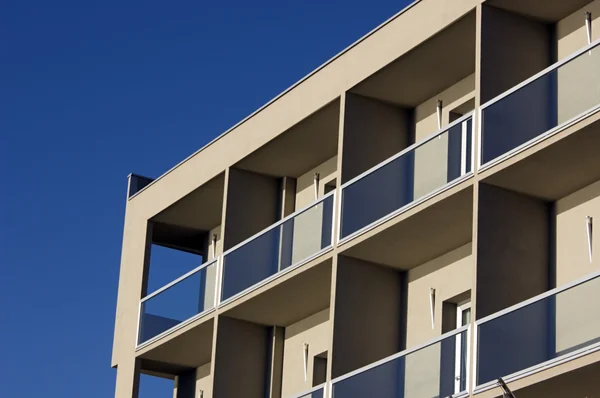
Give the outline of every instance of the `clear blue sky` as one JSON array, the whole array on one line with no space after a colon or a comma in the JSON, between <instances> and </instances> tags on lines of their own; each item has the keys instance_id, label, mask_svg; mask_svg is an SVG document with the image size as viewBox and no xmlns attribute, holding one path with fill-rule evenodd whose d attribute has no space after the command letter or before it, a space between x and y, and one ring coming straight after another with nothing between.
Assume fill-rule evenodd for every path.
<instances>
[{"instance_id":1,"label":"clear blue sky","mask_svg":"<svg viewBox=\"0 0 600 398\"><path fill-rule=\"evenodd\" d=\"M130 171L157 177L406 5L406 0L390 0L218 1L80 1L3 0L0 9L0 309L0 397L101 398L113 396L115 372L110 365L126 188L126 176ZM141 398L165 397L159 389L145 386Z\"/></svg>"}]
</instances>

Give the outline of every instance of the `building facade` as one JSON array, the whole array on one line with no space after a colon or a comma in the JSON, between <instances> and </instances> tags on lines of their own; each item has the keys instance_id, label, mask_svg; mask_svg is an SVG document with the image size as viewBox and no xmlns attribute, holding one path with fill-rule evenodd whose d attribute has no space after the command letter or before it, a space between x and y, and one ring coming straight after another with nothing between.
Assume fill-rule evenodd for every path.
<instances>
[{"instance_id":1,"label":"building facade","mask_svg":"<svg viewBox=\"0 0 600 398\"><path fill-rule=\"evenodd\" d=\"M504 397L600 398L600 239L594 236L594 220L600 221L600 0L419 0L409 6L222 135L155 180L130 174L124 231L112 364L117 369L116 398L137 398L140 375L173 379L173 398L330 398Z\"/></svg>"}]
</instances>

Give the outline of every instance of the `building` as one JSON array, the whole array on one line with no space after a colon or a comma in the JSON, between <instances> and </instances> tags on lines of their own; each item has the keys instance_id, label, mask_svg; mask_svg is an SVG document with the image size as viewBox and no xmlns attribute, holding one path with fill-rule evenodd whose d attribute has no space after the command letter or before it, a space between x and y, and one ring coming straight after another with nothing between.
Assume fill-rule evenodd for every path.
<instances>
[{"instance_id":1,"label":"building","mask_svg":"<svg viewBox=\"0 0 600 398\"><path fill-rule=\"evenodd\" d=\"M117 369L116 398L137 397L140 374L173 379L176 398L405 397L541 397L600 398L600 239L594 238L593 225L600 217L600 0L419 0L409 6L215 140L155 180L131 174L129 181L112 364ZM149 286L154 270L166 265L180 272L159 286Z\"/></svg>"}]
</instances>

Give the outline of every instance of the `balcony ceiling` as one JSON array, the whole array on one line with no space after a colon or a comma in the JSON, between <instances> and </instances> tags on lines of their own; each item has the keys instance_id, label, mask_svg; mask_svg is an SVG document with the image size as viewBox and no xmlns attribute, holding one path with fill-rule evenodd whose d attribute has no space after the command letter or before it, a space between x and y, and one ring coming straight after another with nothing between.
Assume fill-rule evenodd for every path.
<instances>
[{"instance_id":1,"label":"balcony ceiling","mask_svg":"<svg viewBox=\"0 0 600 398\"><path fill-rule=\"evenodd\" d=\"M475 69L475 13L472 12L441 32L354 87L351 91L358 94L388 102L404 107L416 107L439 93L473 73Z\"/></svg>"},{"instance_id":2,"label":"balcony ceiling","mask_svg":"<svg viewBox=\"0 0 600 398\"><path fill-rule=\"evenodd\" d=\"M154 221L175 226L198 230L208 231L221 224L222 209L224 190L224 172L218 176L167 208L151 219Z\"/></svg>"},{"instance_id":3,"label":"balcony ceiling","mask_svg":"<svg viewBox=\"0 0 600 398\"><path fill-rule=\"evenodd\" d=\"M246 170L268 175L281 177L285 176L294 177L299 177L315 167L336 155L338 143L339 107L339 101L334 101L283 133L259 149L240 161L235 167Z\"/></svg>"},{"instance_id":4,"label":"balcony ceiling","mask_svg":"<svg viewBox=\"0 0 600 398\"><path fill-rule=\"evenodd\" d=\"M562 19L588 4L592 1L590 0L489 0L485 3L495 7L531 18L545 22L552 23L556 22ZM582 19L583 24L583 14Z\"/></svg>"}]
</instances>

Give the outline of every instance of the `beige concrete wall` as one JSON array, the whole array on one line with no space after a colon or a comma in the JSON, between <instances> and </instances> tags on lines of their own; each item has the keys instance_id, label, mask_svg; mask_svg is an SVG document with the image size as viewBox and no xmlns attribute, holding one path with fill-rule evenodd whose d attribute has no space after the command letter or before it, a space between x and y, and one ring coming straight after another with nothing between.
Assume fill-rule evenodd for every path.
<instances>
[{"instance_id":1,"label":"beige concrete wall","mask_svg":"<svg viewBox=\"0 0 600 398\"><path fill-rule=\"evenodd\" d=\"M566 197L559 200L555 203L556 224L556 286L560 286L596 271L600 271L600 237L597 236L593 243L593 252L596 256L590 264L589 256L587 230L585 216L592 216L595 224L600 225L600 180Z\"/></svg>"},{"instance_id":2,"label":"beige concrete wall","mask_svg":"<svg viewBox=\"0 0 600 398\"><path fill-rule=\"evenodd\" d=\"M470 243L408 271L407 343L405 347L410 348L433 339L442 334L442 325L443 303L460 295L468 295L471 288L473 273L472 245ZM452 384L454 366L446 367L442 373L443 360L454 365L454 358L446 355L442 356L442 342L410 355L406 359L405 384L405 396L437 396L440 391L440 386L443 382ZM430 305L430 288L434 288L436 295L434 311L434 325L432 329ZM443 343L449 346L453 346L454 340Z\"/></svg>"},{"instance_id":3,"label":"beige concrete wall","mask_svg":"<svg viewBox=\"0 0 600 398\"><path fill-rule=\"evenodd\" d=\"M113 352L112 365L118 367L116 397L130 397L135 387L135 367L134 352L137 317L143 274L145 231L147 220L222 172L226 169L339 96L343 92L455 21L482 1L480 0L458 0L441 4L437 1L423 0L420 4L388 21L361 40L360 46L353 46L273 102L234 128L228 133L204 148L161 177L129 202L125 224ZM244 218L240 214L231 217L223 226L233 230L231 241L225 242L224 249L230 247L252 232L244 228ZM230 198L237 197L231 203L243 200L239 193L231 193ZM230 209L244 207L231 204ZM426 18L431 22L426 24L421 22ZM254 223L250 222L250 229L254 229ZM410 30L410 35L402 34Z\"/></svg>"},{"instance_id":4,"label":"beige concrete wall","mask_svg":"<svg viewBox=\"0 0 600 398\"><path fill-rule=\"evenodd\" d=\"M546 25L484 4L482 11L481 63L481 103L484 103L545 68L552 62L551 46L552 28Z\"/></svg>"},{"instance_id":5,"label":"beige concrete wall","mask_svg":"<svg viewBox=\"0 0 600 398\"><path fill-rule=\"evenodd\" d=\"M217 331L213 398L245 397L250 398L265 398L267 355L268 350L267 346L268 338L267 328L260 325L220 316ZM231 379L234 374L236 379Z\"/></svg>"},{"instance_id":6,"label":"beige concrete wall","mask_svg":"<svg viewBox=\"0 0 600 398\"><path fill-rule=\"evenodd\" d=\"M592 241L592 252L596 254L591 263L589 257L588 240L585 216L592 216L597 224L600 220L600 180L556 202L555 206L556 220L556 285L560 286L589 274L600 271L600 243L598 238ZM559 294L556 298L555 335L555 351L560 352L575 348L587 342L600 338L600 317L591 314L597 314L600 309L600 278Z\"/></svg>"},{"instance_id":7,"label":"beige concrete wall","mask_svg":"<svg viewBox=\"0 0 600 398\"><path fill-rule=\"evenodd\" d=\"M351 93L346 93L346 98L344 120L342 166L341 175L342 184L402 150L411 143L411 112L393 105Z\"/></svg>"},{"instance_id":8,"label":"beige concrete wall","mask_svg":"<svg viewBox=\"0 0 600 398\"><path fill-rule=\"evenodd\" d=\"M329 308L302 320L285 328L285 338L283 364L282 397L288 397L302 392L309 389L313 386L313 371L314 357L328 350L330 345L330 331ZM304 343L308 344L307 378L304 380Z\"/></svg>"},{"instance_id":9,"label":"beige concrete wall","mask_svg":"<svg viewBox=\"0 0 600 398\"><path fill-rule=\"evenodd\" d=\"M336 377L398 352L403 348L405 335L404 329L405 307L403 272L355 259L341 256L338 259L338 266L336 288L334 330L332 359L332 377Z\"/></svg>"},{"instance_id":10,"label":"beige concrete wall","mask_svg":"<svg viewBox=\"0 0 600 398\"><path fill-rule=\"evenodd\" d=\"M292 258L291 263L294 264L305 259L318 252L322 248L324 209L324 205L320 204L301 214L294 218L292 250ZM336 178L337 156L335 156L314 168L297 179L296 208L298 210L303 208L315 201L314 188L314 173L320 173L320 181L318 195L321 198L324 194L325 184ZM324 231L329 232L330 228Z\"/></svg>"},{"instance_id":11,"label":"beige concrete wall","mask_svg":"<svg viewBox=\"0 0 600 398\"><path fill-rule=\"evenodd\" d=\"M337 156L335 156L330 159L315 167L296 179L296 192L295 209L298 210L303 208L315 201L314 192L314 187L313 182L315 173L319 173L320 175L319 197L323 196L325 184L327 183L336 177L337 160Z\"/></svg>"},{"instance_id":12,"label":"beige concrete wall","mask_svg":"<svg viewBox=\"0 0 600 398\"><path fill-rule=\"evenodd\" d=\"M193 398L198 398L198 392L201 391L203 392L203 398L212 398L213 394L212 392L213 386L213 380L210 372L211 368L211 363L208 363L201 366L196 369L196 394Z\"/></svg>"},{"instance_id":13,"label":"beige concrete wall","mask_svg":"<svg viewBox=\"0 0 600 398\"><path fill-rule=\"evenodd\" d=\"M280 188L276 178L270 177L247 171L235 169L231 169L229 173L225 222L225 233L223 248L227 250L277 221L277 212Z\"/></svg>"},{"instance_id":14,"label":"beige concrete wall","mask_svg":"<svg viewBox=\"0 0 600 398\"><path fill-rule=\"evenodd\" d=\"M481 318L544 292L549 288L549 224L550 212L547 204L540 200L500 188L480 183L479 196L479 206L477 276L477 319Z\"/></svg>"},{"instance_id":15,"label":"beige concrete wall","mask_svg":"<svg viewBox=\"0 0 600 398\"><path fill-rule=\"evenodd\" d=\"M214 306L217 282L217 267L215 263L215 266L208 266L206 272L206 285L204 297L205 309ZM223 252L223 242L221 238L221 226L219 225L210 231L208 235L208 246L207 261L212 261L215 257L213 251L217 257ZM212 235L217 234L216 244L213 244Z\"/></svg>"},{"instance_id":16,"label":"beige concrete wall","mask_svg":"<svg viewBox=\"0 0 600 398\"><path fill-rule=\"evenodd\" d=\"M468 292L471 288L473 273L472 245L470 243L452 251L408 271L407 333L406 346L408 348L424 343L442 334L442 306L443 302L461 294ZM433 329L431 323L429 293L429 288L434 288L436 292L435 315L435 324Z\"/></svg>"},{"instance_id":17,"label":"beige concrete wall","mask_svg":"<svg viewBox=\"0 0 600 398\"><path fill-rule=\"evenodd\" d=\"M595 0L556 23L556 49L558 60L562 59L588 45L587 32L585 25L585 19L584 14L587 11L592 13L592 42L600 38L600 0Z\"/></svg>"},{"instance_id":18,"label":"beige concrete wall","mask_svg":"<svg viewBox=\"0 0 600 398\"><path fill-rule=\"evenodd\" d=\"M414 198L417 199L439 188L448 182L448 166L449 156L457 156L449 151L449 133L445 133L439 137L416 149L414 163L415 180L414 185ZM437 100L443 100L442 127L449 124L450 112L475 98L475 83L474 74L463 79L415 108L415 142L418 142L438 131ZM457 128L451 131L453 141L457 138Z\"/></svg>"},{"instance_id":19,"label":"beige concrete wall","mask_svg":"<svg viewBox=\"0 0 600 398\"><path fill-rule=\"evenodd\" d=\"M597 72L600 68L600 47L596 47L594 51L580 56L559 68L556 74L557 86L557 124L564 122L600 103L600 76ZM560 21L556 25L557 39L556 46L559 59L565 58L584 47L588 44L584 18L585 11L592 11L592 42L600 37L600 0L595 0L588 5Z\"/></svg>"}]
</instances>

